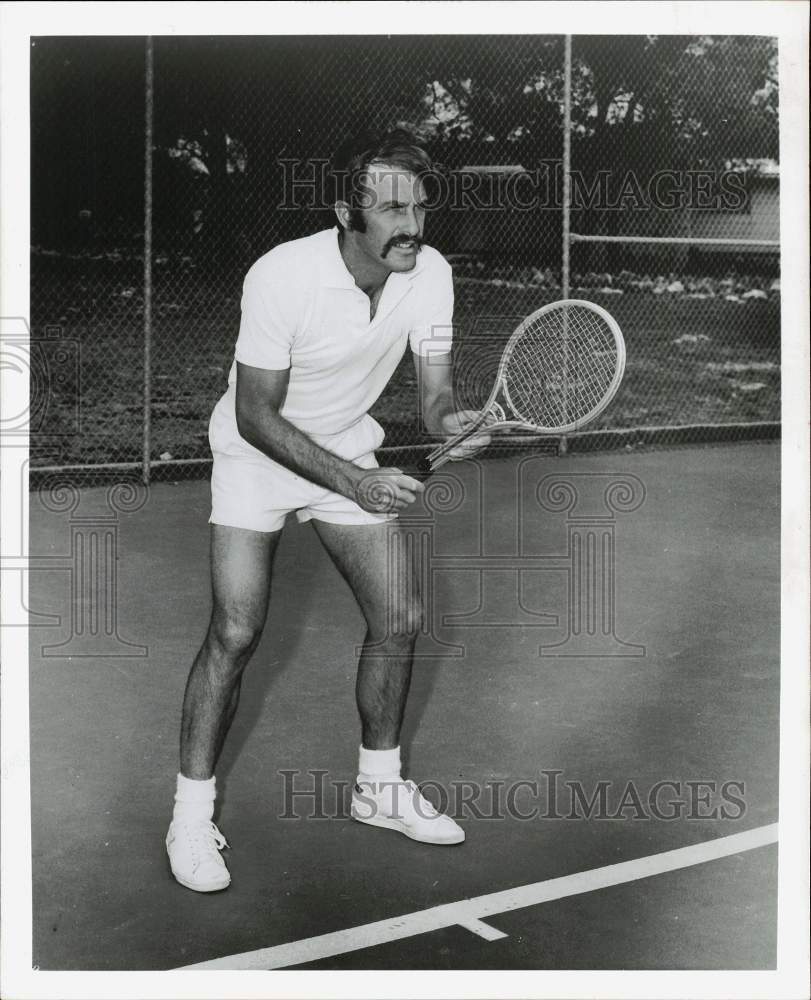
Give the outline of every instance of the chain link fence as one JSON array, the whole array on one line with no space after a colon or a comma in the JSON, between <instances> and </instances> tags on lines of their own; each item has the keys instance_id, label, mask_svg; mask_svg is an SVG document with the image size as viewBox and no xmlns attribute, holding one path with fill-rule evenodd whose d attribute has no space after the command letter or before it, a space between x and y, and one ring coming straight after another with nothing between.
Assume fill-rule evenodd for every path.
<instances>
[{"instance_id":1,"label":"chain link fence","mask_svg":"<svg viewBox=\"0 0 811 1000\"><path fill-rule=\"evenodd\" d=\"M40 38L31 41L31 206L32 232L30 316L32 349L30 450L32 468L77 465L93 470L139 459L143 422L144 324L143 301L144 133L144 42L136 39Z\"/></svg>"},{"instance_id":2,"label":"chain link fence","mask_svg":"<svg viewBox=\"0 0 811 1000\"><path fill-rule=\"evenodd\" d=\"M208 416L226 384L238 327L242 278L254 260L275 245L335 224L323 192L327 159L348 132L403 124L416 132L448 179L427 222L426 236L454 265L457 379L463 403L476 403L474 387L488 384L506 337L526 313L566 295L594 300L615 314L626 337L629 358L621 391L594 427L564 442L570 449L779 434L779 312L777 83L776 42L770 38L478 36L311 37L40 38L32 41L32 341L39 378L32 378L32 467L65 470L90 482L126 468L151 476L208 470ZM414 370L407 357L372 412L387 429L386 447L421 447Z\"/></svg>"}]
</instances>

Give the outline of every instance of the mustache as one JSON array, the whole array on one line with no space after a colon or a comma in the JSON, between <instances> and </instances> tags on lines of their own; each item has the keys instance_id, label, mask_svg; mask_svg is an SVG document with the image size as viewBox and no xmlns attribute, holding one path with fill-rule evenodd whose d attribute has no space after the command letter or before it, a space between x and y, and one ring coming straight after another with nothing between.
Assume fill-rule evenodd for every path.
<instances>
[{"instance_id":1,"label":"mustache","mask_svg":"<svg viewBox=\"0 0 811 1000\"><path fill-rule=\"evenodd\" d=\"M392 237L384 246L381 256L385 258L396 243L397 243L405 237L401 236ZM409 241L413 243L418 252L424 244L424 239L420 236L414 236L412 237L408 237Z\"/></svg>"}]
</instances>

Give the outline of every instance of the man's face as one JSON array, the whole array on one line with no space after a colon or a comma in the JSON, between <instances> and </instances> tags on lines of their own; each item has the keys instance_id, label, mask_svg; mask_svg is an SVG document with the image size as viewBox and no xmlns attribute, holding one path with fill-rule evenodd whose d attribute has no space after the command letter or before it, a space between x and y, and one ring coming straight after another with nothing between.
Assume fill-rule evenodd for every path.
<instances>
[{"instance_id":1,"label":"man's face","mask_svg":"<svg viewBox=\"0 0 811 1000\"><path fill-rule=\"evenodd\" d=\"M422 240L425 215L425 191L421 180L408 171L382 164L372 164L363 180L362 214L367 227L364 233L353 230L353 242L363 253L390 271L405 272L414 268Z\"/></svg>"}]
</instances>

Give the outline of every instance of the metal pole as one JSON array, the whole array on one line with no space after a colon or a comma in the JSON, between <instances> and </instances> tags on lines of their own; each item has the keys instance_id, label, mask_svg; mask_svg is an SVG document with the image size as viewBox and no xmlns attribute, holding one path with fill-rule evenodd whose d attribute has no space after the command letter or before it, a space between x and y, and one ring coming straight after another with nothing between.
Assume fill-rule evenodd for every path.
<instances>
[{"instance_id":1,"label":"metal pole","mask_svg":"<svg viewBox=\"0 0 811 1000\"><path fill-rule=\"evenodd\" d=\"M563 177L562 236L562 299L568 299L570 292L570 222L571 200L571 84L572 56L571 36L566 34L564 52L564 86L563 109L563 145L562 168Z\"/></svg>"},{"instance_id":2,"label":"metal pole","mask_svg":"<svg viewBox=\"0 0 811 1000\"><path fill-rule=\"evenodd\" d=\"M562 155L563 191L562 218L562 261L561 294L562 299L568 299L570 295L570 252L571 168L571 102L572 44L571 35L567 34L564 39L564 84L563 107L563 151ZM568 447L567 436L561 435L559 443L560 454L566 454ZM564 331L564 350L567 350L566 336Z\"/></svg>"},{"instance_id":3,"label":"metal pole","mask_svg":"<svg viewBox=\"0 0 811 1000\"><path fill-rule=\"evenodd\" d=\"M149 485L150 475L151 425L151 359L152 337L152 272L153 176L154 114L154 76L153 39L149 35L146 40L145 59L145 92L144 207L144 319L143 422L143 442L142 477L145 485Z\"/></svg>"},{"instance_id":4,"label":"metal pole","mask_svg":"<svg viewBox=\"0 0 811 1000\"><path fill-rule=\"evenodd\" d=\"M675 237L671 236L661 237L626 234L614 236L599 234L582 234L570 232L569 237L570 242L597 243L614 243L668 245L722 246L730 248L741 247L772 249L779 249L781 241L766 239L749 239L728 237L700 237L696 236L682 237Z\"/></svg>"}]
</instances>

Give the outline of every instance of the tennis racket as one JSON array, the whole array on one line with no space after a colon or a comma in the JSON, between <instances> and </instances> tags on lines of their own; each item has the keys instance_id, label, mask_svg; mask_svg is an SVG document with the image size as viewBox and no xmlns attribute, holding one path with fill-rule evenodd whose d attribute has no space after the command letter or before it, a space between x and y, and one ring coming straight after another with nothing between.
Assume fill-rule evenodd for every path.
<instances>
[{"instance_id":1,"label":"tennis racket","mask_svg":"<svg viewBox=\"0 0 811 1000\"><path fill-rule=\"evenodd\" d=\"M525 318L510 337L500 360L494 387L478 418L462 431L433 450L421 463L421 472L433 472L449 461L454 448L484 428L488 433L504 429L518 429L543 434L564 434L579 429L594 419L607 407L620 385L625 365L625 344L617 321L600 306L585 300L568 299L546 305Z\"/></svg>"}]
</instances>

